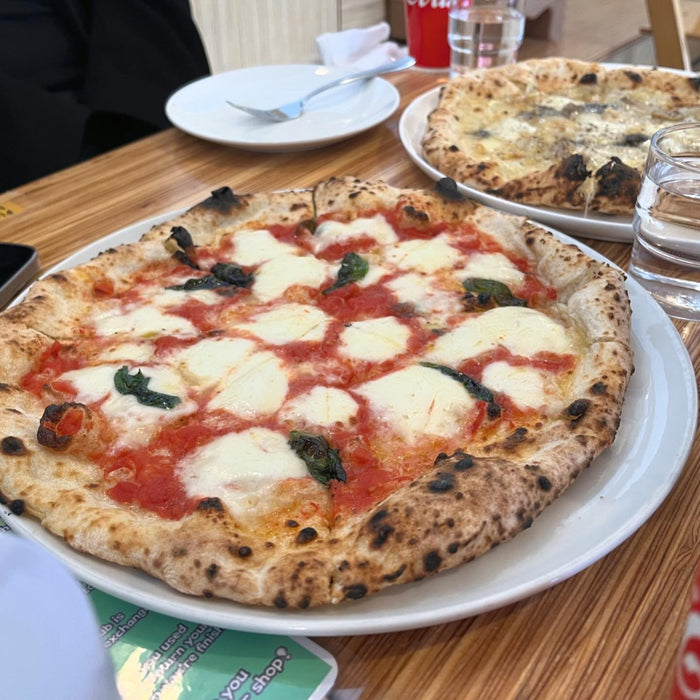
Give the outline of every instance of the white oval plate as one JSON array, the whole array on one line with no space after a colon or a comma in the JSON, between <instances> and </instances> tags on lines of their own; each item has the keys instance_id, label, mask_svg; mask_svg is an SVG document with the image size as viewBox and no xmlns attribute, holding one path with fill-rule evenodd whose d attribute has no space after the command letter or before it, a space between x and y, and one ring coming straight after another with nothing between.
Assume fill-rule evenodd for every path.
<instances>
[{"instance_id":1,"label":"white oval plate","mask_svg":"<svg viewBox=\"0 0 700 700\"><path fill-rule=\"evenodd\" d=\"M561 582L597 561L634 533L660 505L679 476L689 453L696 427L698 404L695 373L687 351L670 319L637 282L626 281L633 307L632 338L636 370L629 385L616 442L579 476L574 484L536 519L532 527L473 562L416 583L392 587L363 600L301 611L288 611L246 606L223 600L207 600L182 594L138 570L118 566L76 551L31 518L14 516L0 505L0 514L11 528L40 543L60 558L81 580L115 596L157 612L200 623L245 631L291 635L324 636L383 633L434 625L473 616L517 601ZM151 226L174 217L175 211L125 228L91 244L45 274L86 261L108 247L138 240ZM605 259L599 253L561 234L556 234L599 260Z\"/></svg>"},{"instance_id":2,"label":"white oval plate","mask_svg":"<svg viewBox=\"0 0 700 700\"><path fill-rule=\"evenodd\" d=\"M551 226L568 234L602 240L626 242L631 242L633 238L632 215L609 215L560 210L546 207L532 206L506 200L461 183L457 183L459 189L467 196L484 204L508 213L527 217L535 221ZM422 141L426 128L428 115L437 107L441 86L430 90L417 98L404 110L399 123L399 134L403 145L412 161L430 177L436 181L446 176L427 162L422 156Z\"/></svg>"},{"instance_id":3,"label":"white oval plate","mask_svg":"<svg viewBox=\"0 0 700 700\"><path fill-rule=\"evenodd\" d=\"M301 64L251 67L209 76L183 86L168 99L165 108L166 114L174 126L196 137L253 151L285 151L308 150L347 138L377 125L393 114L400 102L399 94L395 87L380 77L332 89L310 100L302 117L285 122L268 122L249 115L226 104L226 100L261 109L273 108L301 97L316 88L348 73L344 68Z\"/></svg>"}]
</instances>

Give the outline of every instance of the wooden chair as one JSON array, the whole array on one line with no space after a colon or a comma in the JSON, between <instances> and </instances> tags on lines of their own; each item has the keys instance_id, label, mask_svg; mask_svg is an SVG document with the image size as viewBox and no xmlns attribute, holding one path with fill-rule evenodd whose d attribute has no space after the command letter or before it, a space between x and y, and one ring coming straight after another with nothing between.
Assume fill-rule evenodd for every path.
<instances>
[{"instance_id":1,"label":"wooden chair","mask_svg":"<svg viewBox=\"0 0 700 700\"><path fill-rule=\"evenodd\" d=\"M647 7L656 54L656 61L659 66L689 70L691 66L684 29L682 14L679 0L646 0Z\"/></svg>"}]
</instances>

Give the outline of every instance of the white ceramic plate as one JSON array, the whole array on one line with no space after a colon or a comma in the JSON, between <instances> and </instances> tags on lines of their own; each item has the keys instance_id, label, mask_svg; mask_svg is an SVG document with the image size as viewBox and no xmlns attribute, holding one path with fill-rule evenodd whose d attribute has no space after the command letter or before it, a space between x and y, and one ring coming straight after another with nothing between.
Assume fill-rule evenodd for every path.
<instances>
[{"instance_id":1,"label":"white ceramic plate","mask_svg":"<svg viewBox=\"0 0 700 700\"><path fill-rule=\"evenodd\" d=\"M602 240L632 242L632 215L608 215L593 213L586 214L570 211L541 207L531 206L509 201L486 193L458 182L458 188L469 197L497 209L513 214L527 217L538 222L551 226L568 234ZM428 115L437 106L440 87L436 87L416 98L403 112L399 125L400 138L409 156L419 168L436 181L446 175L430 165L423 157L421 142L425 133Z\"/></svg>"},{"instance_id":2,"label":"white ceramic plate","mask_svg":"<svg viewBox=\"0 0 700 700\"><path fill-rule=\"evenodd\" d=\"M290 151L311 149L344 139L373 127L388 118L398 107L400 97L395 87L380 77L332 89L310 100L303 115L297 119L278 123L263 121L225 104L227 100L255 108L269 109L302 97L312 90L349 72L341 68L315 65L278 65L252 67L213 75L183 86L168 99L165 109L169 120L181 130L206 140L256 151Z\"/></svg>"},{"instance_id":3,"label":"white ceramic plate","mask_svg":"<svg viewBox=\"0 0 700 700\"><path fill-rule=\"evenodd\" d=\"M683 468L691 446L697 419L697 393L694 371L686 349L667 315L635 281L627 280L633 308L632 339L636 369L629 386L617 441L527 530L473 562L421 582L392 587L363 600L299 612L249 607L221 600L205 600L181 594L141 572L113 564L76 552L29 517L16 517L0 506L0 515L15 530L43 544L67 564L80 579L125 600L174 617L222 627L262 633L319 636L381 633L437 624L472 616L516 601L546 589L591 565L634 533L664 500ZM92 244L49 272L85 261L107 247L136 240L153 225L174 216L175 211L128 227ZM602 259L596 252L578 243L591 256Z\"/></svg>"}]
</instances>

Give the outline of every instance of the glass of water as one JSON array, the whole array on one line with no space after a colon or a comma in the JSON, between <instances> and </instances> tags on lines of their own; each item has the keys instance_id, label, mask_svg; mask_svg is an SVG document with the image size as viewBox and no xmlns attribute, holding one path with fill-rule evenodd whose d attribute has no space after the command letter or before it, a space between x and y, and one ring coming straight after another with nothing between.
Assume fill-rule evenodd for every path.
<instances>
[{"instance_id":1,"label":"glass of water","mask_svg":"<svg viewBox=\"0 0 700 700\"><path fill-rule=\"evenodd\" d=\"M517 58L517 52L523 40L525 17L519 6L519 0L458 0L450 10L448 21L448 41L451 52L450 74L454 77L474 68L499 66L515 62Z\"/></svg>"},{"instance_id":2,"label":"glass of water","mask_svg":"<svg viewBox=\"0 0 700 700\"><path fill-rule=\"evenodd\" d=\"M679 123L661 130L652 135L641 188L636 204L633 224L634 236L629 272L656 300L670 316L687 320L700 320L700 122Z\"/></svg>"}]
</instances>

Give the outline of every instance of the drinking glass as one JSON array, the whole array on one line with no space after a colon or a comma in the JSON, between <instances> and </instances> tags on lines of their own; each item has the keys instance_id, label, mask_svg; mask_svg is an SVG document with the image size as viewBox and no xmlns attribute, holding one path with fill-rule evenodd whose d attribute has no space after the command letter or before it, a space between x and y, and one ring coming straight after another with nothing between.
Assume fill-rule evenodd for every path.
<instances>
[{"instance_id":1,"label":"drinking glass","mask_svg":"<svg viewBox=\"0 0 700 700\"><path fill-rule=\"evenodd\" d=\"M449 9L457 0L405 0L406 39L409 53L416 61L416 67L431 70L447 70L450 64L450 48L447 41L447 26Z\"/></svg>"},{"instance_id":2,"label":"drinking glass","mask_svg":"<svg viewBox=\"0 0 700 700\"><path fill-rule=\"evenodd\" d=\"M687 320L700 320L700 122L687 122L664 128L655 133L651 139L640 192L636 204L633 225L634 235L629 272L656 300L670 316Z\"/></svg>"},{"instance_id":3,"label":"drinking glass","mask_svg":"<svg viewBox=\"0 0 700 700\"><path fill-rule=\"evenodd\" d=\"M451 50L450 65L450 75L454 77L474 68L498 66L516 62L517 52L523 40L525 21L524 13L519 9L518 0L460 0L450 9L448 23L448 42Z\"/></svg>"}]
</instances>

